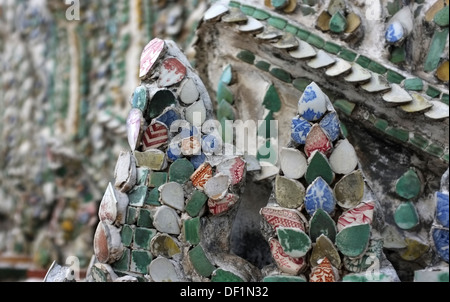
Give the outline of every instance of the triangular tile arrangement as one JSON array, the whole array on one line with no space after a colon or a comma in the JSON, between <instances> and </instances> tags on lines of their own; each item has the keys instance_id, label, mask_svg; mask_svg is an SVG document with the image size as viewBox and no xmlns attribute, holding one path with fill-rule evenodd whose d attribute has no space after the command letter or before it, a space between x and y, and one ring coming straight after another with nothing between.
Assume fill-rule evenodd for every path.
<instances>
[{"instance_id":1,"label":"triangular tile arrangement","mask_svg":"<svg viewBox=\"0 0 450 302\"><path fill-rule=\"evenodd\" d=\"M373 222L375 216L379 216L380 206L378 201L365 180L362 172L359 167L357 156L352 146L341 133L338 119L336 124L338 129L337 135L329 136L322 127L330 123L322 122L335 113L332 104L320 88L313 81L305 90L298 102L298 118L304 118L309 127L305 134L306 138L299 143L294 134L288 145L281 154L281 162L285 162L284 156L288 157L290 164L285 166L275 178L272 195L267 204L260 212L263 218L262 234L270 244L278 247L271 250L276 266L266 272L263 280L270 280L275 276L289 275L294 276L300 275L302 279L311 282L333 282L343 280L352 281L351 276L368 270L370 264L378 263L377 280L399 281L396 271L386 259L382 251L382 242L380 234L382 225ZM296 174L297 167L305 167L304 158L308 160L305 174ZM292 133L297 134L297 124L293 122ZM294 187L301 188L302 193L296 193ZM297 222L293 223L288 217L295 217ZM278 192L290 192L292 196ZM313 130L319 129L320 136ZM294 198L299 198L298 202L293 202Z\"/></svg>"}]
</instances>

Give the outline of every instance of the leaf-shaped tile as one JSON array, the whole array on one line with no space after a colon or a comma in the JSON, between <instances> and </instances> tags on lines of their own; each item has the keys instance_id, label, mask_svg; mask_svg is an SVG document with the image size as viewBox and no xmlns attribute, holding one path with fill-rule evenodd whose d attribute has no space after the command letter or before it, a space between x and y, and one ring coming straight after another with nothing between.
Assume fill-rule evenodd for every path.
<instances>
[{"instance_id":1,"label":"leaf-shaped tile","mask_svg":"<svg viewBox=\"0 0 450 302\"><path fill-rule=\"evenodd\" d=\"M356 206L360 203L362 199L364 194L365 184L363 176L361 170L355 170L355 171L342 177L335 185L333 190L338 204L340 206L343 208L348 209L352 208Z\"/></svg>"},{"instance_id":2,"label":"leaf-shaped tile","mask_svg":"<svg viewBox=\"0 0 450 302\"><path fill-rule=\"evenodd\" d=\"M362 255L367 249L371 232L370 224L361 224L359 225L351 225L343 229L337 234L336 239L336 245L339 251L346 256L351 257L357 257Z\"/></svg>"},{"instance_id":3,"label":"leaf-shaped tile","mask_svg":"<svg viewBox=\"0 0 450 302\"><path fill-rule=\"evenodd\" d=\"M327 258L324 258L319 265L313 268L312 269L309 278L309 282L335 282L337 281L334 272L333 268L330 262Z\"/></svg>"},{"instance_id":4,"label":"leaf-shaped tile","mask_svg":"<svg viewBox=\"0 0 450 302\"><path fill-rule=\"evenodd\" d=\"M305 189L301 182L283 176L277 175L275 181L275 197L279 205L286 208L297 208L303 204L303 200L305 195Z\"/></svg>"},{"instance_id":5,"label":"leaf-shaped tile","mask_svg":"<svg viewBox=\"0 0 450 302\"><path fill-rule=\"evenodd\" d=\"M158 85L165 87L171 86L183 80L185 76L187 71L185 66L178 59L174 58L166 58L162 63L160 69L160 73L158 81Z\"/></svg>"},{"instance_id":6,"label":"leaf-shaped tile","mask_svg":"<svg viewBox=\"0 0 450 302\"><path fill-rule=\"evenodd\" d=\"M305 144L307 135L309 132L311 128L311 124L306 120L300 117L297 116L291 119L291 136L292 140L299 144Z\"/></svg>"},{"instance_id":7,"label":"leaf-shaped tile","mask_svg":"<svg viewBox=\"0 0 450 302\"><path fill-rule=\"evenodd\" d=\"M326 96L315 82L308 85L300 98L298 102L298 112L301 117L309 121L315 121L321 118L327 110L327 103L329 100L327 96Z\"/></svg>"},{"instance_id":8,"label":"leaf-shaped tile","mask_svg":"<svg viewBox=\"0 0 450 302\"><path fill-rule=\"evenodd\" d=\"M313 215L319 208L330 214L335 210L336 201L331 188L323 178L319 176L310 184L306 190L306 194L304 200L305 208L309 215Z\"/></svg>"},{"instance_id":9,"label":"leaf-shaped tile","mask_svg":"<svg viewBox=\"0 0 450 302\"><path fill-rule=\"evenodd\" d=\"M315 242L320 235L324 235L328 238L334 243L337 232L336 224L329 214L321 208L318 208L313 215L310 220L309 234L312 241Z\"/></svg>"},{"instance_id":10,"label":"leaf-shaped tile","mask_svg":"<svg viewBox=\"0 0 450 302\"><path fill-rule=\"evenodd\" d=\"M341 261L339 253L332 241L326 236L322 234L316 239L314 247L312 249L311 255L309 260L312 267L319 265L319 261L324 258L328 258L332 266L339 268L341 264Z\"/></svg>"},{"instance_id":11,"label":"leaf-shaped tile","mask_svg":"<svg viewBox=\"0 0 450 302\"><path fill-rule=\"evenodd\" d=\"M362 202L355 207L342 213L337 222L337 227L339 231L350 225L361 224L371 224L373 219L375 204L372 200L367 202Z\"/></svg>"},{"instance_id":12,"label":"leaf-shaped tile","mask_svg":"<svg viewBox=\"0 0 450 302\"><path fill-rule=\"evenodd\" d=\"M341 174L346 174L350 173L357 167L358 163L358 158L356 152L354 148L347 139L342 139L337 142L329 158L329 162L332 169L334 173Z\"/></svg>"},{"instance_id":13,"label":"leaf-shaped tile","mask_svg":"<svg viewBox=\"0 0 450 302\"><path fill-rule=\"evenodd\" d=\"M158 38L154 38L145 46L141 54L140 61L140 67L139 76L142 80L147 76L157 60L164 54L166 49L166 45L164 40Z\"/></svg>"},{"instance_id":14,"label":"leaf-shaped tile","mask_svg":"<svg viewBox=\"0 0 450 302\"><path fill-rule=\"evenodd\" d=\"M282 272L293 275L298 275L298 273L302 271L306 266L306 262L304 257L298 258L291 257L284 252L282 247L280 243L274 238L269 239L270 250L273 258L277 266Z\"/></svg>"},{"instance_id":15,"label":"leaf-shaped tile","mask_svg":"<svg viewBox=\"0 0 450 302\"><path fill-rule=\"evenodd\" d=\"M142 111L136 108L132 108L129 112L126 122L128 142L130 147L132 151L136 150L139 146L141 138L143 132L144 120Z\"/></svg>"},{"instance_id":16,"label":"leaf-shaped tile","mask_svg":"<svg viewBox=\"0 0 450 302\"><path fill-rule=\"evenodd\" d=\"M280 152L280 158L281 156L280 163L281 169L285 177L294 179L298 179L302 177L305 173L307 168L307 160L304 154L300 151L294 148L287 148L283 147Z\"/></svg>"},{"instance_id":17,"label":"leaf-shaped tile","mask_svg":"<svg viewBox=\"0 0 450 302\"><path fill-rule=\"evenodd\" d=\"M322 153L327 156L331 153L332 145L329 138L325 133L320 125L321 124L314 124L308 134L306 138L304 149L306 156L309 158L314 151L318 151Z\"/></svg>"},{"instance_id":18,"label":"leaf-shaped tile","mask_svg":"<svg viewBox=\"0 0 450 302\"><path fill-rule=\"evenodd\" d=\"M329 184L333 182L335 176L327 159L325 155L318 151L314 151L311 155L308 160L308 166L305 175L306 182L310 184L319 176Z\"/></svg>"},{"instance_id":19,"label":"leaf-shaped tile","mask_svg":"<svg viewBox=\"0 0 450 302\"><path fill-rule=\"evenodd\" d=\"M311 240L305 232L298 228L278 227L276 232L277 232L278 239L282 247L284 252L289 256L296 258L302 257L306 255L311 248Z\"/></svg>"}]
</instances>

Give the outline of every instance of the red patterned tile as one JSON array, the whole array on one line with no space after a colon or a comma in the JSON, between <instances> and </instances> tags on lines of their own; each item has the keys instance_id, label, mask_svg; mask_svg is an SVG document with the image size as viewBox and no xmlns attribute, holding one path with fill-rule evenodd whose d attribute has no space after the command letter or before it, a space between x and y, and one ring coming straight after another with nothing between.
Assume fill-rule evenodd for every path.
<instances>
[{"instance_id":1,"label":"red patterned tile","mask_svg":"<svg viewBox=\"0 0 450 302\"><path fill-rule=\"evenodd\" d=\"M306 266L306 262L304 257L296 258L289 256L284 252L282 247L278 240L272 238L269 240L270 250L277 266L282 272L294 275L296 275Z\"/></svg>"},{"instance_id":2,"label":"red patterned tile","mask_svg":"<svg viewBox=\"0 0 450 302\"><path fill-rule=\"evenodd\" d=\"M306 140L304 150L308 158L313 152L313 151L317 150L329 157L332 147L330 140L323 130L319 124L314 124L308 134Z\"/></svg>"},{"instance_id":3,"label":"red patterned tile","mask_svg":"<svg viewBox=\"0 0 450 302\"><path fill-rule=\"evenodd\" d=\"M266 220L275 230L279 227L289 227L301 229L302 231L306 231L305 230L304 224L300 216L301 215L298 211L289 209L273 207L265 207L261 209L260 213Z\"/></svg>"},{"instance_id":4,"label":"red patterned tile","mask_svg":"<svg viewBox=\"0 0 450 302\"><path fill-rule=\"evenodd\" d=\"M210 198L208 201L208 206L209 210L213 215L217 215L223 213L227 211L238 201L239 197L240 196L230 193L228 193L223 199L219 200L214 200Z\"/></svg>"},{"instance_id":5,"label":"red patterned tile","mask_svg":"<svg viewBox=\"0 0 450 302\"><path fill-rule=\"evenodd\" d=\"M167 128L164 124L157 122L154 123L148 126L143 135L142 140L143 150L145 151L149 149L153 149L157 148L166 144L168 140L168 130Z\"/></svg>"}]
</instances>

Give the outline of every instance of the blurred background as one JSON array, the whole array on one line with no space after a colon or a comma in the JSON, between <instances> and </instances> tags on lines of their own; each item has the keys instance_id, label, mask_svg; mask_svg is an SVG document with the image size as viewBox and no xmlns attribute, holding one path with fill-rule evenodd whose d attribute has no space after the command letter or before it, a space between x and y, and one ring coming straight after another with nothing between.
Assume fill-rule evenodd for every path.
<instances>
[{"instance_id":1,"label":"blurred background","mask_svg":"<svg viewBox=\"0 0 450 302\"><path fill-rule=\"evenodd\" d=\"M41 280L54 259L63 266L68 256L76 256L80 261L81 275L87 267L92 255L92 239L97 220L97 212L103 193L112 177L118 153L127 145L125 121L132 92L138 84L139 59L143 46L154 36L175 40L191 59L193 55L189 51L197 25L206 7L206 1L200 0L117 0L80 1L46 0L0 0L0 136L0 281Z\"/></svg>"}]
</instances>

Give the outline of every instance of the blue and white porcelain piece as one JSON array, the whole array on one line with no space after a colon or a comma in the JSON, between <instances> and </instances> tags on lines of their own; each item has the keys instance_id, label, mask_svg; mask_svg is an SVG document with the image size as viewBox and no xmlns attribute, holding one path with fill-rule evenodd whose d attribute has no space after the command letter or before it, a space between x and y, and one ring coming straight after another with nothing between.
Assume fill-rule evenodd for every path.
<instances>
[{"instance_id":1,"label":"blue and white porcelain piece","mask_svg":"<svg viewBox=\"0 0 450 302\"><path fill-rule=\"evenodd\" d=\"M340 132L340 123L337 115L336 112L331 112L324 116L322 120L321 120L319 124L326 134L327 134L331 141L334 141L339 138Z\"/></svg>"},{"instance_id":2,"label":"blue and white porcelain piece","mask_svg":"<svg viewBox=\"0 0 450 302\"><path fill-rule=\"evenodd\" d=\"M449 228L449 194L447 193L440 192L436 192L436 218L438 223L447 228Z\"/></svg>"},{"instance_id":3,"label":"blue and white porcelain piece","mask_svg":"<svg viewBox=\"0 0 450 302\"><path fill-rule=\"evenodd\" d=\"M170 131L170 127L174 121L179 120L180 120L180 114L175 111L174 109L170 109L160 115L156 120L165 124L169 129Z\"/></svg>"},{"instance_id":4,"label":"blue and white porcelain piece","mask_svg":"<svg viewBox=\"0 0 450 302\"><path fill-rule=\"evenodd\" d=\"M387 42L391 43L395 43L401 40L404 36L404 31L403 27L401 23L397 21L393 21L388 27L385 33L385 38Z\"/></svg>"},{"instance_id":5,"label":"blue and white porcelain piece","mask_svg":"<svg viewBox=\"0 0 450 302\"><path fill-rule=\"evenodd\" d=\"M301 144L305 144L307 135L311 129L311 124L306 120L298 116L295 117L291 119L291 137L296 143Z\"/></svg>"},{"instance_id":6,"label":"blue and white porcelain piece","mask_svg":"<svg viewBox=\"0 0 450 302\"><path fill-rule=\"evenodd\" d=\"M222 149L222 139L212 134L207 134L209 135L204 135L202 138L202 151L206 154L210 155L214 154L218 155L219 153Z\"/></svg>"},{"instance_id":7,"label":"blue and white porcelain piece","mask_svg":"<svg viewBox=\"0 0 450 302\"><path fill-rule=\"evenodd\" d=\"M324 115L327 110L327 102L328 98L316 84L313 82L307 86L304 91L298 103L298 112L301 117L309 121L316 121L320 119Z\"/></svg>"},{"instance_id":8,"label":"blue and white porcelain piece","mask_svg":"<svg viewBox=\"0 0 450 302\"><path fill-rule=\"evenodd\" d=\"M432 236L437 254L445 261L448 263L449 261L449 231L448 229L440 228L433 228L431 232L432 232Z\"/></svg>"},{"instance_id":9,"label":"blue and white porcelain piece","mask_svg":"<svg viewBox=\"0 0 450 302\"><path fill-rule=\"evenodd\" d=\"M330 215L335 209L336 201L331 188L328 184L323 178L319 176L308 186L305 197L304 202L306 211L312 216L319 207Z\"/></svg>"},{"instance_id":10,"label":"blue and white porcelain piece","mask_svg":"<svg viewBox=\"0 0 450 302\"><path fill-rule=\"evenodd\" d=\"M206 156L203 152L199 155L195 155L191 156L190 161L194 167L194 169L196 169L206 160Z\"/></svg>"},{"instance_id":11,"label":"blue and white porcelain piece","mask_svg":"<svg viewBox=\"0 0 450 302\"><path fill-rule=\"evenodd\" d=\"M184 139L182 138L187 138L192 136L196 136L200 133L197 127L195 126L191 126L190 128L184 127L181 130L178 137Z\"/></svg>"},{"instance_id":12,"label":"blue and white porcelain piece","mask_svg":"<svg viewBox=\"0 0 450 302\"><path fill-rule=\"evenodd\" d=\"M166 152L168 160L173 162L174 161L182 157L183 157L181 150L180 142L171 142L168 147Z\"/></svg>"}]
</instances>

